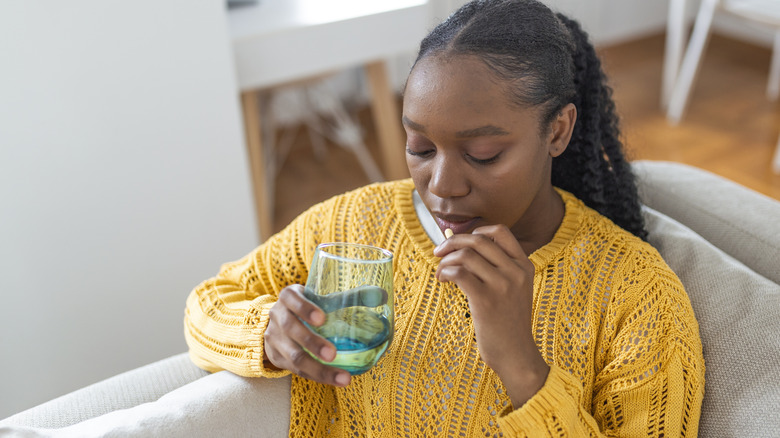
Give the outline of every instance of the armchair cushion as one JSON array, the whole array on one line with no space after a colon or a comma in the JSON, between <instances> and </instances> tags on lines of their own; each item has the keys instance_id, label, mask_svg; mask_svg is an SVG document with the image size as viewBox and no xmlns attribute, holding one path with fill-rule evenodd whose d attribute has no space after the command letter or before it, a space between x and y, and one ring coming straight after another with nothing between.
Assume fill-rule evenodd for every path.
<instances>
[{"instance_id":1,"label":"armchair cushion","mask_svg":"<svg viewBox=\"0 0 780 438\"><path fill-rule=\"evenodd\" d=\"M0 421L0 426L8 424L49 428L60 428L117 410L130 408L143 403L154 401L169 392L209 374L194 365L186 353L182 353L117 375L49 401Z\"/></svg>"},{"instance_id":2,"label":"armchair cushion","mask_svg":"<svg viewBox=\"0 0 780 438\"><path fill-rule=\"evenodd\" d=\"M638 161L631 164L638 179L639 192L643 202L650 207L684 224L707 241L743 263L755 271L776 283L780 283L780 202L707 171L679 163L655 161Z\"/></svg>"},{"instance_id":3,"label":"armchair cushion","mask_svg":"<svg viewBox=\"0 0 780 438\"><path fill-rule=\"evenodd\" d=\"M780 429L780 389L777 383L777 365L780 361L780 250L780 203L710 173L681 164L658 162L634 162L633 166L637 175L650 241L681 279L689 295L699 323L707 369L704 398L699 429L701 437L768 436ZM91 430L108 437L115 433L123 436L199 436L215 430L226 436L242 436L244 430L252 436L285 436L289 419L289 379L244 379L225 372L210 375L196 368L184 353L112 378L0 421L0 437L87 436Z\"/></svg>"},{"instance_id":4,"label":"armchair cushion","mask_svg":"<svg viewBox=\"0 0 780 438\"><path fill-rule=\"evenodd\" d=\"M188 438L204 436L255 437L287 437L289 428L290 394L290 376L277 379L240 377L227 371L221 371L196 380L164 395L158 400L141 404L131 408L118 410L62 428L49 428L11 425L0 426L0 437L42 438L93 437L144 437L155 436L177 438Z\"/></svg>"},{"instance_id":5,"label":"armchair cushion","mask_svg":"<svg viewBox=\"0 0 780 438\"><path fill-rule=\"evenodd\" d=\"M649 242L656 247L684 284L699 323L706 365L705 380L705 392L698 436L707 437L762 436L780 430L780 417L776 414L780 405L780 389L777 377L780 357L780 285L753 271L742 263L728 255L682 224L646 206L644 212L649 234Z\"/></svg>"}]
</instances>

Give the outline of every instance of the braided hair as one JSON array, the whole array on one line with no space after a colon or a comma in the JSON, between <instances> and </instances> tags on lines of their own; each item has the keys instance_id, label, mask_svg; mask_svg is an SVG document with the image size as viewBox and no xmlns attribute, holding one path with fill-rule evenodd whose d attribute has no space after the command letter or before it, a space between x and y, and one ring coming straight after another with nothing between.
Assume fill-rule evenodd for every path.
<instances>
[{"instance_id":1,"label":"braided hair","mask_svg":"<svg viewBox=\"0 0 780 438\"><path fill-rule=\"evenodd\" d=\"M643 239L647 237L634 178L630 165L624 155L616 109L599 60L587 35L577 22L561 14L556 14L538 0L473 0L460 8L422 40L416 63L425 57L442 54L478 56L496 76L507 84L511 102L521 108L539 107L543 109L540 130L549 132L551 124L569 102L576 106L578 116L569 145L552 163L552 184L572 193L586 204L623 228Z\"/></svg>"}]
</instances>

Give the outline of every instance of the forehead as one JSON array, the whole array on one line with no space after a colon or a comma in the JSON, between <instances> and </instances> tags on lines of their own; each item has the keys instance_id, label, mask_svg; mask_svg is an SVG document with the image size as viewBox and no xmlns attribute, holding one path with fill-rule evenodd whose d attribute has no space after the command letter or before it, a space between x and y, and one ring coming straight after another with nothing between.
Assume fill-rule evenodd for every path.
<instances>
[{"instance_id":1,"label":"forehead","mask_svg":"<svg viewBox=\"0 0 780 438\"><path fill-rule=\"evenodd\" d=\"M441 122L477 124L481 122L495 124L500 123L515 124L519 122L518 118L536 120L536 113L529 108L519 108L512 100L509 85L497 77L495 73L479 58L473 55L454 55L448 54L429 56L418 61L410 73L406 86L403 99L403 113L406 118L424 125Z\"/></svg>"},{"instance_id":2,"label":"forehead","mask_svg":"<svg viewBox=\"0 0 780 438\"><path fill-rule=\"evenodd\" d=\"M494 100L505 95L506 88L484 62L474 55L454 55L449 54L429 56L419 60L410 73L404 95L404 99L416 99L421 97L431 99L444 99L450 97L455 97L459 99L471 99L482 96Z\"/></svg>"}]
</instances>

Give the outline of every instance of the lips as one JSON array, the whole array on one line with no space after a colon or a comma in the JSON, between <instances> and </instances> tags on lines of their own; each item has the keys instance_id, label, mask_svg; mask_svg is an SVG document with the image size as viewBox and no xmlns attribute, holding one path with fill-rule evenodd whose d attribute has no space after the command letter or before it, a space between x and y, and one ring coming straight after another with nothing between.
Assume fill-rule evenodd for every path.
<instances>
[{"instance_id":1,"label":"lips","mask_svg":"<svg viewBox=\"0 0 780 438\"><path fill-rule=\"evenodd\" d=\"M433 215L437 224L443 232L449 228L456 234L469 233L476 225L480 219L480 217L475 217L455 215L448 215L434 212Z\"/></svg>"}]
</instances>

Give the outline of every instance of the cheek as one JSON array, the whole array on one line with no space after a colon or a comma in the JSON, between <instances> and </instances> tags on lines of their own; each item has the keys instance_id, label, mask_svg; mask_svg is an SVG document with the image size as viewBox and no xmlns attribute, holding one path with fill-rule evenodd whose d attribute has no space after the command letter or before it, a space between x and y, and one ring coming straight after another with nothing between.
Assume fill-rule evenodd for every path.
<instances>
[{"instance_id":1,"label":"cheek","mask_svg":"<svg viewBox=\"0 0 780 438\"><path fill-rule=\"evenodd\" d=\"M421 163L419 159L408 154L406 154L406 161L408 169L413 180L418 190L419 191L425 187L430 178L430 173L426 166Z\"/></svg>"},{"instance_id":2,"label":"cheek","mask_svg":"<svg viewBox=\"0 0 780 438\"><path fill-rule=\"evenodd\" d=\"M517 178L497 178L483 177L481 183L483 189L480 191L483 197L491 202L499 211L511 208L514 203L522 195L524 184Z\"/></svg>"},{"instance_id":3,"label":"cheek","mask_svg":"<svg viewBox=\"0 0 780 438\"><path fill-rule=\"evenodd\" d=\"M518 166L513 168L508 172L502 172L498 175L480 177L480 196L484 201L484 208L491 212L492 220L511 226L527 206L536 186L526 169L522 169Z\"/></svg>"},{"instance_id":4,"label":"cheek","mask_svg":"<svg viewBox=\"0 0 780 438\"><path fill-rule=\"evenodd\" d=\"M406 164L412 178L416 180L416 174L419 174L420 172L419 166L415 157L412 156L407 153L405 153Z\"/></svg>"}]
</instances>

